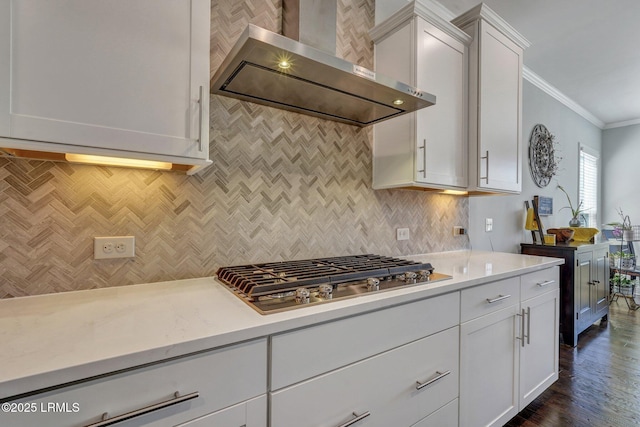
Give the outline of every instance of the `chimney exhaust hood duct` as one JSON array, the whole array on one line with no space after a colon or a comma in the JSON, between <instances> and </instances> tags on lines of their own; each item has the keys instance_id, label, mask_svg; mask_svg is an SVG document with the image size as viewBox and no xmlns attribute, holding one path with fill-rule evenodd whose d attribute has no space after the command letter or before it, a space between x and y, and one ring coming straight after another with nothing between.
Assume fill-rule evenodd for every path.
<instances>
[{"instance_id":1,"label":"chimney exhaust hood duct","mask_svg":"<svg viewBox=\"0 0 640 427\"><path fill-rule=\"evenodd\" d=\"M211 93L237 98L243 100L363 127L435 104L435 96L336 57L335 50L337 0L283 0L283 36L250 24L243 33L211 80ZM330 54L325 49L333 49Z\"/></svg>"}]
</instances>

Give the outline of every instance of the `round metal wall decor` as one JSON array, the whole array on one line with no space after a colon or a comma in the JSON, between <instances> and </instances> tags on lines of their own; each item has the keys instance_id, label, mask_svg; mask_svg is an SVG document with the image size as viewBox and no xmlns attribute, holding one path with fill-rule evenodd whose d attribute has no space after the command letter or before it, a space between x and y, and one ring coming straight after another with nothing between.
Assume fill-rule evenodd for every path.
<instances>
[{"instance_id":1,"label":"round metal wall decor","mask_svg":"<svg viewBox=\"0 0 640 427\"><path fill-rule=\"evenodd\" d=\"M532 178L538 187L543 188L547 186L558 169L558 163L560 159L556 157L554 148L555 138L543 124L538 124L534 126L531 134L529 144L529 164Z\"/></svg>"}]
</instances>

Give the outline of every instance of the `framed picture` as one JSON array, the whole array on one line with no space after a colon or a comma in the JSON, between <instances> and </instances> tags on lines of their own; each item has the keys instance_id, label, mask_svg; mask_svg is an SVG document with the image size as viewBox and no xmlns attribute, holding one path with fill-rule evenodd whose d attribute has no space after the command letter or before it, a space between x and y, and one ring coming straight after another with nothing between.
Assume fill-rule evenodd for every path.
<instances>
[{"instance_id":1,"label":"framed picture","mask_svg":"<svg viewBox=\"0 0 640 427\"><path fill-rule=\"evenodd\" d=\"M553 214L553 198L549 197L541 196L537 196L538 198L538 214L547 216Z\"/></svg>"}]
</instances>

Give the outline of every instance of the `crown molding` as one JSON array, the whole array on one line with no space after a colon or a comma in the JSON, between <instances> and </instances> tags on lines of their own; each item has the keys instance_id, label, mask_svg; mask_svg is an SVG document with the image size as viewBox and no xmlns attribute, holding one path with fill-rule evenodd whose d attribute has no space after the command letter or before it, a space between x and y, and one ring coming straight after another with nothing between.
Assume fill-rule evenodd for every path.
<instances>
[{"instance_id":1,"label":"crown molding","mask_svg":"<svg viewBox=\"0 0 640 427\"><path fill-rule=\"evenodd\" d=\"M484 3L480 3L480 4L452 20L451 22L462 29L480 19L483 19L498 29L503 34L508 37L521 48L525 50L529 47L531 43L513 27L506 21Z\"/></svg>"},{"instance_id":2,"label":"crown molding","mask_svg":"<svg viewBox=\"0 0 640 427\"><path fill-rule=\"evenodd\" d=\"M553 86L529 69L528 67L524 66L523 69L523 78L531 83L555 99L587 120L596 126L601 129L605 129L605 123L580 105L565 95Z\"/></svg>"},{"instance_id":3,"label":"crown molding","mask_svg":"<svg viewBox=\"0 0 640 427\"><path fill-rule=\"evenodd\" d=\"M467 45L471 43L472 37L467 34L456 26L449 22L453 15L450 11L436 1L430 0L416 0L410 2L384 21L377 25L369 31L369 35L374 43L378 43L406 22L416 16L420 17L455 39Z\"/></svg>"},{"instance_id":4,"label":"crown molding","mask_svg":"<svg viewBox=\"0 0 640 427\"><path fill-rule=\"evenodd\" d=\"M622 127L631 126L640 124L640 118L637 119L627 120L626 121L614 122L606 124L603 129L610 129Z\"/></svg>"}]
</instances>

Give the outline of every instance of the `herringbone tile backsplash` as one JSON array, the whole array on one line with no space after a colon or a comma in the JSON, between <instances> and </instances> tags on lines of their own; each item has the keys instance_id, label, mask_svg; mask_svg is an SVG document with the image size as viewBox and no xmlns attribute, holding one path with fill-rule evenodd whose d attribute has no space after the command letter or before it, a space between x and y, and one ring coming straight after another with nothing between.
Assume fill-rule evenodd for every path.
<instances>
[{"instance_id":1,"label":"herringbone tile backsplash","mask_svg":"<svg viewBox=\"0 0 640 427\"><path fill-rule=\"evenodd\" d=\"M215 275L216 268L222 265L362 253L378 253L392 256L466 248L466 239L452 237L453 225L468 225L468 199L413 191L394 190L372 191L371 128L357 128L212 95L210 156L214 164L196 177L169 173L0 158L0 294L1 298ZM212 70L216 69L248 21L277 32L280 26L280 0L212 0ZM337 54L371 69L374 50L366 32L373 24L374 0L339 0ZM93 261L93 236L136 235L136 259ZM411 240L400 242L395 240L396 227L410 227Z\"/></svg>"}]
</instances>

